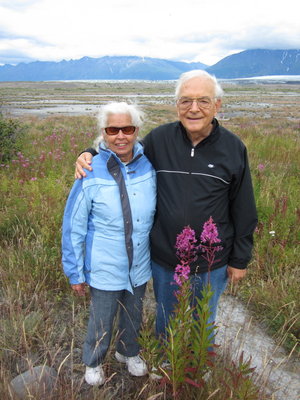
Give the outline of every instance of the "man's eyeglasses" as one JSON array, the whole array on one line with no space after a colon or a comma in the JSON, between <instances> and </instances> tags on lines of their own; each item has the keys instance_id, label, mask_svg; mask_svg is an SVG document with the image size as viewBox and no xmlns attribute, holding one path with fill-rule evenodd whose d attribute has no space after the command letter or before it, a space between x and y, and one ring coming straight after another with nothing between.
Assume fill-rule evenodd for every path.
<instances>
[{"instance_id":1,"label":"man's eyeglasses","mask_svg":"<svg viewBox=\"0 0 300 400\"><path fill-rule=\"evenodd\" d=\"M183 97L179 99L178 99L177 103L179 108L182 110L186 110L192 107L194 101L196 101L198 107L202 109L209 109L212 107L213 103L213 99L209 97L189 98L187 97Z\"/></svg>"},{"instance_id":2,"label":"man's eyeglasses","mask_svg":"<svg viewBox=\"0 0 300 400\"><path fill-rule=\"evenodd\" d=\"M124 127L108 127L104 128L107 135L117 135L119 132L121 130L123 134L128 135L133 135L136 129L136 127L134 126L126 126Z\"/></svg>"}]
</instances>

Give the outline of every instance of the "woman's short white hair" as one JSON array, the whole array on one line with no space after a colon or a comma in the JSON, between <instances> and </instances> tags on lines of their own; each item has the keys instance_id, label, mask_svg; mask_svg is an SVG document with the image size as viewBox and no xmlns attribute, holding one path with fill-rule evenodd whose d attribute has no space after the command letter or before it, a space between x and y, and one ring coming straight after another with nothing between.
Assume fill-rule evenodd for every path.
<instances>
[{"instance_id":1,"label":"woman's short white hair","mask_svg":"<svg viewBox=\"0 0 300 400\"><path fill-rule=\"evenodd\" d=\"M224 93L222 88L218 82L215 76L211 75L207 72L204 70L192 70L181 74L181 75L178 80L176 85L175 92L175 99L178 100L182 86L185 82L193 78L205 78L209 80L213 83L215 92L215 97L218 98L222 98L222 97Z\"/></svg>"},{"instance_id":2,"label":"woman's short white hair","mask_svg":"<svg viewBox=\"0 0 300 400\"><path fill-rule=\"evenodd\" d=\"M99 112L97 116L98 127L100 134L95 140L93 146L98 152L99 144L104 141L103 129L107 127L108 119L110 115L125 114L130 116L132 125L140 129L144 120L144 113L135 105L129 104L125 102L112 102L101 106L101 107Z\"/></svg>"},{"instance_id":3,"label":"woman's short white hair","mask_svg":"<svg viewBox=\"0 0 300 400\"><path fill-rule=\"evenodd\" d=\"M114 102L103 105L100 110L97 117L98 121L98 127L101 129L107 127L108 118L110 115L121 114L126 114L130 116L133 126L140 128L143 124L144 114L136 105L128 104L125 102Z\"/></svg>"}]
</instances>

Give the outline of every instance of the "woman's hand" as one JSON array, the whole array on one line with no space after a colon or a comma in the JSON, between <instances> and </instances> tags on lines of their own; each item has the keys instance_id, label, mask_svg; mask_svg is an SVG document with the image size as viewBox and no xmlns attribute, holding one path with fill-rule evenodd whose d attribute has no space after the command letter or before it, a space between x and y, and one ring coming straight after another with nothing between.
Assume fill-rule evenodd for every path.
<instances>
[{"instance_id":1,"label":"woman's hand","mask_svg":"<svg viewBox=\"0 0 300 400\"><path fill-rule=\"evenodd\" d=\"M90 166L92 158L93 158L92 154L88 152L83 152L77 159L75 165L75 179L81 179L82 177L86 177L86 174L83 168L84 168L91 171L92 169L92 167Z\"/></svg>"},{"instance_id":2,"label":"woman's hand","mask_svg":"<svg viewBox=\"0 0 300 400\"><path fill-rule=\"evenodd\" d=\"M86 285L87 287L86 283L83 283L79 284L75 284L71 285L72 290L76 293L75 294L82 297L83 295L84 297L86 293L85 290Z\"/></svg>"}]
</instances>

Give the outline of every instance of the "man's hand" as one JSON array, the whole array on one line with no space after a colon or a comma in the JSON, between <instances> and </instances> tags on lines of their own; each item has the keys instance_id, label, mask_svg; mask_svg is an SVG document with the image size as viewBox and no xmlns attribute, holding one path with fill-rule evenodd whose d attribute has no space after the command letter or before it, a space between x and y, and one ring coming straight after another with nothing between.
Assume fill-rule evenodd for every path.
<instances>
[{"instance_id":1,"label":"man's hand","mask_svg":"<svg viewBox=\"0 0 300 400\"><path fill-rule=\"evenodd\" d=\"M85 291L86 283L83 283L79 284L75 284L71 285L72 289L75 293L77 295L83 297L81 296L85 296L86 292Z\"/></svg>"},{"instance_id":2,"label":"man's hand","mask_svg":"<svg viewBox=\"0 0 300 400\"><path fill-rule=\"evenodd\" d=\"M229 266L228 265L227 270L229 281L231 283L236 284L242 279L245 277L247 270L245 269L240 269Z\"/></svg>"},{"instance_id":3,"label":"man's hand","mask_svg":"<svg viewBox=\"0 0 300 400\"><path fill-rule=\"evenodd\" d=\"M84 168L91 171L92 169L92 167L90 166L92 158L93 158L92 154L88 152L84 152L77 158L75 166L76 166L75 171L75 179L81 179L82 177L86 177L86 174L84 170L82 169Z\"/></svg>"}]
</instances>

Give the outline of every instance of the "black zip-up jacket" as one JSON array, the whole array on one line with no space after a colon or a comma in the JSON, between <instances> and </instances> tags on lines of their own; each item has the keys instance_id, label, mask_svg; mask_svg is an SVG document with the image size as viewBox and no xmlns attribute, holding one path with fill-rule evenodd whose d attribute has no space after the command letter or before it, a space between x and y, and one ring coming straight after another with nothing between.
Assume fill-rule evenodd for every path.
<instances>
[{"instance_id":1,"label":"black zip-up jacket","mask_svg":"<svg viewBox=\"0 0 300 400\"><path fill-rule=\"evenodd\" d=\"M223 127L214 118L213 123L213 129L210 135L194 147L188 137L183 125L179 121L160 126L152 130L143 140L144 152L157 172L157 208L155 220L151 233L151 251L152 259L160 265L174 270L178 262L175 246L177 236L185 226L189 226L196 231L198 240L205 223L211 215L217 226L223 250L217 253L215 262L211 269L222 267L226 264L239 269L245 269L251 258L253 243L253 233L257 223L257 217L246 147L238 137ZM207 263L199 252L197 261L191 266L192 272L207 272ZM87 148L93 155L98 153Z\"/></svg>"},{"instance_id":2,"label":"black zip-up jacket","mask_svg":"<svg viewBox=\"0 0 300 400\"><path fill-rule=\"evenodd\" d=\"M166 124L152 130L143 140L146 155L153 165L157 173L157 209L155 221L151 234L151 245L152 259L159 264L172 269L176 267L178 260L175 247L176 237L185 226L189 226L196 231L198 240L205 221L212 217L217 226L223 250L217 253L216 258L217 262L211 268L215 269L226 264L239 269L245 269L251 258L253 243L253 234L257 221L257 217L246 147L238 137L223 127L214 118L213 123L213 129L210 135L194 147L191 142L181 122L177 122ZM198 258L192 267L193 272L202 272L207 271L207 263L199 252Z\"/></svg>"}]
</instances>

